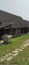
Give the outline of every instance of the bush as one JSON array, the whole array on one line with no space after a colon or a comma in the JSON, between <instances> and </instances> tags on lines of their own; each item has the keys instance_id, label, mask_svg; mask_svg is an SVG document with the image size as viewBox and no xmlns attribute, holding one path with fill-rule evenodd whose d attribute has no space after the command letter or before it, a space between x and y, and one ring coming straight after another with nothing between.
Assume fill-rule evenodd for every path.
<instances>
[{"instance_id":1,"label":"bush","mask_svg":"<svg viewBox=\"0 0 29 65\"><path fill-rule=\"evenodd\" d=\"M3 35L2 38L4 41L5 42L10 42L12 37L12 35Z\"/></svg>"}]
</instances>

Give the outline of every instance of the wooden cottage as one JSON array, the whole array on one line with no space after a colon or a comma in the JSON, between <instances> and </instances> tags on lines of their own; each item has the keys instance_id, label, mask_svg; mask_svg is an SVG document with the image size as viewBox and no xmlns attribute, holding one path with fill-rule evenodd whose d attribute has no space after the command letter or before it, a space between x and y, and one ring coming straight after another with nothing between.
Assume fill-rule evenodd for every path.
<instances>
[{"instance_id":1,"label":"wooden cottage","mask_svg":"<svg viewBox=\"0 0 29 65\"><path fill-rule=\"evenodd\" d=\"M25 20L24 20L19 16L14 15L7 12L3 11L0 10L0 37L5 34L7 34L11 35L16 36L27 33L29 32L29 22Z\"/></svg>"}]
</instances>

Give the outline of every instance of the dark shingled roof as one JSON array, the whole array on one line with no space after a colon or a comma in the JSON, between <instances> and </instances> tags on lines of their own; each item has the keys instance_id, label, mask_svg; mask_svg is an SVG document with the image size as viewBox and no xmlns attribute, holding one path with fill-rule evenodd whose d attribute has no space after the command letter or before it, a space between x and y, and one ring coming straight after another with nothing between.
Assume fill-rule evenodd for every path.
<instances>
[{"instance_id":1,"label":"dark shingled roof","mask_svg":"<svg viewBox=\"0 0 29 65\"><path fill-rule=\"evenodd\" d=\"M22 17L14 15L10 13L3 11L0 10L0 28L4 27L8 25L12 24L12 28L20 28L25 27L29 27L29 22L25 20L22 19Z\"/></svg>"}]
</instances>

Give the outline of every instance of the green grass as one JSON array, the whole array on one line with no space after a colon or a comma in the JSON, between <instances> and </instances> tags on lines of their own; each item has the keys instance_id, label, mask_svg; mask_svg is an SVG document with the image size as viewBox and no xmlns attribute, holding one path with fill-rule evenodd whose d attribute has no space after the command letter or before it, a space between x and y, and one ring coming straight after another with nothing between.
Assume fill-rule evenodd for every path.
<instances>
[{"instance_id":1,"label":"green grass","mask_svg":"<svg viewBox=\"0 0 29 65\"><path fill-rule=\"evenodd\" d=\"M10 61L7 62L7 61L2 62L1 65L29 65L29 46L27 47L22 51L15 57Z\"/></svg>"},{"instance_id":2,"label":"green grass","mask_svg":"<svg viewBox=\"0 0 29 65\"><path fill-rule=\"evenodd\" d=\"M25 35L19 37L13 38L11 39L11 43L6 44L5 42L5 44L1 44L0 47L0 57L8 53L9 52L13 51L14 49L18 48L22 45L25 40L29 39L29 34L25 34ZM27 47L15 57L10 61L6 62L8 61L5 61L1 63L0 64L1 65L29 65L29 46Z\"/></svg>"},{"instance_id":3,"label":"green grass","mask_svg":"<svg viewBox=\"0 0 29 65\"><path fill-rule=\"evenodd\" d=\"M0 57L6 54L7 53L12 51L16 49L17 48L19 48L22 43L23 45L24 40L29 39L29 35L28 34L18 37L11 39L11 43L5 44L7 43L3 44L0 44Z\"/></svg>"},{"instance_id":4,"label":"green grass","mask_svg":"<svg viewBox=\"0 0 29 65\"><path fill-rule=\"evenodd\" d=\"M14 58L9 62L9 65L29 65L29 46L27 47L21 52Z\"/></svg>"}]
</instances>

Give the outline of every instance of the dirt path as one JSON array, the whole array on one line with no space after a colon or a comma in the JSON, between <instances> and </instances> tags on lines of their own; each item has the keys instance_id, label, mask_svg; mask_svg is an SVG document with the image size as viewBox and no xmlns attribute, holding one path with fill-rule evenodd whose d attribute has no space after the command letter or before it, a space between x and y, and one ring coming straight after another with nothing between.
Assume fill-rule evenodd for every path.
<instances>
[{"instance_id":1,"label":"dirt path","mask_svg":"<svg viewBox=\"0 0 29 65\"><path fill-rule=\"evenodd\" d=\"M22 50L26 48L25 47L29 46L29 39L25 41L24 42L20 47L21 48L18 48L10 53L6 54L6 55L1 57L0 60L0 62L3 62L5 60L9 61L14 57L17 55L18 55L19 52L24 51Z\"/></svg>"}]
</instances>

